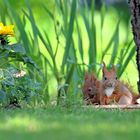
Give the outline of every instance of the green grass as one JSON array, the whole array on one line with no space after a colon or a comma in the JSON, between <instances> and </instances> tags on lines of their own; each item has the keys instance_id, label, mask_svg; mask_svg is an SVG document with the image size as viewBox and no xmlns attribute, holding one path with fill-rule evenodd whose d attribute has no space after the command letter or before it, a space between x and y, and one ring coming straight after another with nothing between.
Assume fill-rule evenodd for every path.
<instances>
[{"instance_id":1,"label":"green grass","mask_svg":"<svg viewBox=\"0 0 140 140\"><path fill-rule=\"evenodd\" d=\"M64 139L69 140L73 139L80 140L96 139L101 140L127 140L138 139L140 136L139 132L140 128L139 122L140 122L140 110L130 111L122 111L118 110L114 111L112 110L108 111L102 110L96 110L92 108L86 108L78 107L68 108L50 107L52 108L38 109L34 109L12 110L0 110L0 138L4 140L4 139L9 140L7 139L14 140L18 139L22 140L26 139L26 140L30 139L50 140L55 139L60 140Z\"/></svg>"}]
</instances>

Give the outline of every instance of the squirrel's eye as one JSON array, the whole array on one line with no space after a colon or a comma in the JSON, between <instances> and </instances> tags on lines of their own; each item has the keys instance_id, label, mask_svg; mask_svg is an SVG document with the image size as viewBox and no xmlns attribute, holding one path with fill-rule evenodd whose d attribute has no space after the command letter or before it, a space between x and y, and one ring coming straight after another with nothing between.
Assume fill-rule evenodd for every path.
<instances>
[{"instance_id":1,"label":"squirrel's eye","mask_svg":"<svg viewBox=\"0 0 140 140\"><path fill-rule=\"evenodd\" d=\"M116 77L115 79L117 80L119 78Z\"/></svg>"},{"instance_id":2,"label":"squirrel's eye","mask_svg":"<svg viewBox=\"0 0 140 140\"><path fill-rule=\"evenodd\" d=\"M107 80L107 77L104 77L104 80Z\"/></svg>"}]
</instances>

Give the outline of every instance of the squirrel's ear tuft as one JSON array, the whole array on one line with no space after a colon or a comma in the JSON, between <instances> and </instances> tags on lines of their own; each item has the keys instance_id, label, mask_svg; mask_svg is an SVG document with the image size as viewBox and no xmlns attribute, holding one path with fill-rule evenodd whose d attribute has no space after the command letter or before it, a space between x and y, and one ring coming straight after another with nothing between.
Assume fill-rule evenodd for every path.
<instances>
[{"instance_id":1,"label":"squirrel's ear tuft","mask_svg":"<svg viewBox=\"0 0 140 140\"><path fill-rule=\"evenodd\" d=\"M89 75L86 71L84 79L87 80L89 77Z\"/></svg>"},{"instance_id":2,"label":"squirrel's ear tuft","mask_svg":"<svg viewBox=\"0 0 140 140\"><path fill-rule=\"evenodd\" d=\"M112 71L116 71L116 69L115 65L112 65Z\"/></svg>"}]
</instances>

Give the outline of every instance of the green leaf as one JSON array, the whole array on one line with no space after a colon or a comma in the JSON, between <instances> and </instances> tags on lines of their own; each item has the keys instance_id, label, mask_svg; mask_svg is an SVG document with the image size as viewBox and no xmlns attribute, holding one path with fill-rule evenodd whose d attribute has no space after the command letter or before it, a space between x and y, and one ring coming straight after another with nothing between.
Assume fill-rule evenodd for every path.
<instances>
[{"instance_id":1,"label":"green leaf","mask_svg":"<svg viewBox=\"0 0 140 140\"><path fill-rule=\"evenodd\" d=\"M118 34L118 29L120 24L120 20L119 20L116 25L115 31L114 31L112 36L108 44L102 54L102 60L103 60L108 51L114 42L116 37L116 34Z\"/></svg>"},{"instance_id":2,"label":"green leaf","mask_svg":"<svg viewBox=\"0 0 140 140\"><path fill-rule=\"evenodd\" d=\"M127 58L126 59L121 67L121 69L118 74L119 77L121 77L123 73L127 67L127 66L132 59L132 58L136 52L136 50L135 45L130 51L128 54Z\"/></svg>"},{"instance_id":3,"label":"green leaf","mask_svg":"<svg viewBox=\"0 0 140 140\"><path fill-rule=\"evenodd\" d=\"M71 46L72 38L73 29L74 25L74 21L76 13L76 0L73 0L72 3L71 14L70 15L69 28L67 33L66 40L65 50L62 62L62 67L61 65L62 69L63 72L64 68L64 67L67 61L67 59L69 55L69 50Z\"/></svg>"},{"instance_id":4,"label":"green leaf","mask_svg":"<svg viewBox=\"0 0 140 140\"><path fill-rule=\"evenodd\" d=\"M110 64L114 64L114 62L117 57L118 48L119 44L119 26L116 31L116 34L114 38L114 45L111 56L110 60Z\"/></svg>"},{"instance_id":5,"label":"green leaf","mask_svg":"<svg viewBox=\"0 0 140 140\"><path fill-rule=\"evenodd\" d=\"M83 46L81 33L79 27L78 21L76 20L77 29L78 41L78 46L81 58L82 62L84 62L84 53Z\"/></svg>"},{"instance_id":6,"label":"green leaf","mask_svg":"<svg viewBox=\"0 0 140 140\"><path fill-rule=\"evenodd\" d=\"M6 92L2 90L0 90L0 102L1 102L5 101L6 97Z\"/></svg>"},{"instance_id":7,"label":"green leaf","mask_svg":"<svg viewBox=\"0 0 140 140\"><path fill-rule=\"evenodd\" d=\"M9 47L7 48L12 48L10 49L17 53L25 54L25 50L21 44L13 44L8 46L5 48Z\"/></svg>"},{"instance_id":8,"label":"green leaf","mask_svg":"<svg viewBox=\"0 0 140 140\"><path fill-rule=\"evenodd\" d=\"M3 70L3 77L4 77L2 81L1 80L2 84L10 86L14 86L15 82L15 81L10 71L6 70Z\"/></svg>"}]
</instances>

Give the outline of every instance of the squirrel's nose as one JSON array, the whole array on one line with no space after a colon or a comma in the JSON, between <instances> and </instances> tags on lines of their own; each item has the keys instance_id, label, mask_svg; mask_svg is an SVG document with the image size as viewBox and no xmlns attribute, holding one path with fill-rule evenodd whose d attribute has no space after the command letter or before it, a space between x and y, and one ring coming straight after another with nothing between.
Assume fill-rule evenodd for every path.
<instances>
[{"instance_id":1,"label":"squirrel's nose","mask_svg":"<svg viewBox=\"0 0 140 140\"><path fill-rule=\"evenodd\" d=\"M92 88L90 86L88 89L88 92L91 92L92 90Z\"/></svg>"},{"instance_id":2,"label":"squirrel's nose","mask_svg":"<svg viewBox=\"0 0 140 140\"><path fill-rule=\"evenodd\" d=\"M108 84L108 87L112 87L113 85L110 81Z\"/></svg>"},{"instance_id":3,"label":"squirrel's nose","mask_svg":"<svg viewBox=\"0 0 140 140\"><path fill-rule=\"evenodd\" d=\"M114 80L113 82L112 80L108 82L108 86L110 87L114 87L114 83L115 85Z\"/></svg>"}]
</instances>

